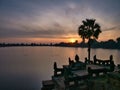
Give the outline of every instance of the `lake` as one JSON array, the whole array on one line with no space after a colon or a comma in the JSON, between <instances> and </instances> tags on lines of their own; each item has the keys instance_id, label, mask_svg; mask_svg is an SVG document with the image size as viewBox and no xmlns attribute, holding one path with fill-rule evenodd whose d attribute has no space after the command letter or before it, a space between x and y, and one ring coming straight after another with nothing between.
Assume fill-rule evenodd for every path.
<instances>
[{"instance_id":1,"label":"lake","mask_svg":"<svg viewBox=\"0 0 120 90\"><path fill-rule=\"evenodd\" d=\"M41 46L43 47L10 47L0 48L0 90L40 90L41 86L41 81L44 80L51 79L51 77L53 74L53 63L57 61L58 67L62 67L62 65L64 65L68 64L68 58L74 59L74 57L77 53L79 56L81 61L84 61L84 58L87 57L87 48L77 48L59 47L47 47ZM119 60L120 54L120 50L101 49L92 49L91 52L91 60L95 53L97 57L101 59L109 59L109 57L112 53L114 60L115 64L116 64L120 63L120 58Z\"/></svg>"}]
</instances>

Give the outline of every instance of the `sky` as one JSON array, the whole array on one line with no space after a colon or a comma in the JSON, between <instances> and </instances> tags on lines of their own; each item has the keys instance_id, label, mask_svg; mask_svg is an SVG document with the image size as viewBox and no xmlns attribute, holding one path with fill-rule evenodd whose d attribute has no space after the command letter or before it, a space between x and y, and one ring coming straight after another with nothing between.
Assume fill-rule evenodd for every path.
<instances>
[{"instance_id":1,"label":"sky","mask_svg":"<svg viewBox=\"0 0 120 90\"><path fill-rule=\"evenodd\" d=\"M72 40L77 40L81 41L81 39L78 34L78 27L82 24L82 20L85 20L86 18L90 19L92 18L96 19L96 23L100 24L102 32L99 37L98 41L103 41L111 39L115 39L114 40L118 37L120 37L120 0L0 0L0 42L6 42L13 43L20 42L24 42L29 43L27 42L46 43L67 42L68 42Z\"/></svg>"}]
</instances>

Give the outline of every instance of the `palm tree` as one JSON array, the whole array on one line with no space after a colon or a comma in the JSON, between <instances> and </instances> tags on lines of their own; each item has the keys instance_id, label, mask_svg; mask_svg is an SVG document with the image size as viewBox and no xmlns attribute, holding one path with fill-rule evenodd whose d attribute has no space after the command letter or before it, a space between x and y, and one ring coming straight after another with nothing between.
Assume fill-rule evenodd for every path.
<instances>
[{"instance_id":1,"label":"palm tree","mask_svg":"<svg viewBox=\"0 0 120 90\"><path fill-rule=\"evenodd\" d=\"M84 21L83 19L82 24L83 25L80 25L78 29L78 33L81 37L83 40L84 43L86 38L87 40L88 38L88 60L90 60L90 56L91 46L92 40L95 39L95 40L99 38L98 37L101 32L100 25L94 22L97 20L93 19L87 19Z\"/></svg>"}]
</instances>

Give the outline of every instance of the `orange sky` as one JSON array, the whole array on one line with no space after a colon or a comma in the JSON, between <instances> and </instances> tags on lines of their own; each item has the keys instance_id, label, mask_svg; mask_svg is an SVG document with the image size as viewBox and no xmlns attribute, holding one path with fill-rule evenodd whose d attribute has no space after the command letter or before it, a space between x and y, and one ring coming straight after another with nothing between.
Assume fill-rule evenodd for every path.
<instances>
[{"instance_id":1,"label":"orange sky","mask_svg":"<svg viewBox=\"0 0 120 90\"><path fill-rule=\"evenodd\" d=\"M99 37L98 41L103 41L111 39L115 39L114 40L118 37L120 37L119 32L120 34L120 9L119 11L120 5L120 0L91 0L93 1L87 0L52 0L54 1L48 0L11 0L10 2L6 0L3 0L0 4L0 42L12 42L14 43L19 42L30 43L28 42L43 43L47 43L66 42L70 42L72 38L73 39L78 40L80 43L81 39L78 35L78 27L82 24L82 20L84 20L87 18L92 19L90 18L95 18L97 23L99 23L101 27L102 32Z\"/></svg>"}]
</instances>

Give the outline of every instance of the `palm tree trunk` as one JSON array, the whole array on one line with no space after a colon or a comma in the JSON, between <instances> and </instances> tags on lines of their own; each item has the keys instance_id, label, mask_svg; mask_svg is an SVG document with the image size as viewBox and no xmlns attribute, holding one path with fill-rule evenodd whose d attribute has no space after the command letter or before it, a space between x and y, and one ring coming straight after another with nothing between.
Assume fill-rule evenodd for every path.
<instances>
[{"instance_id":1,"label":"palm tree trunk","mask_svg":"<svg viewBox=\"0 0 120 90\"><path fill-rule=\"evenodd\" d=\"M82 43L85 43L85 37L83 35L82 39Z\"/></svg>"},{"instance_id":2,"label":"palm tree trunk","mask_svg":"<svg viewBox=\"0 0 120 90\"><path fill-rule=\"evenodd\" d=\"M88 60L90 60L90 53L91 50L90 46L91 48L90 38L88 41Z\"/></svg>"}]
</instances>

